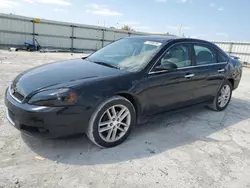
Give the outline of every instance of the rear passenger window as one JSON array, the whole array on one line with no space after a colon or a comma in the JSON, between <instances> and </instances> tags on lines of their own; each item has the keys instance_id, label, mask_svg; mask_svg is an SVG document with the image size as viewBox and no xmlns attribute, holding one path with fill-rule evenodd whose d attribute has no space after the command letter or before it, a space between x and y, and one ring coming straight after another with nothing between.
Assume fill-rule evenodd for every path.
<instances>
[{"instance_id":1,"label":"rear passenger window","mask_svg":"<svg viewBox=\"0 0 250 188\"><path fill-rule=\"evenodd\" d=\"M228 60L228 58L220 52L219 51L217 52L218 58L218 62L220 63L229 61Z\"/></svg>"},{"instance_id":2,"label":"rear passenger window","mask_svg":"<svg viewBox=\"0 0 250 188\"><path fill-rule=\"evenodd\" d=\"M196 64L199 65L203 65L208 64L217 63L217 60L215 51L209 48L204 46L194 45L194 49L196 57Z\"/></svg>"}]
</instances>

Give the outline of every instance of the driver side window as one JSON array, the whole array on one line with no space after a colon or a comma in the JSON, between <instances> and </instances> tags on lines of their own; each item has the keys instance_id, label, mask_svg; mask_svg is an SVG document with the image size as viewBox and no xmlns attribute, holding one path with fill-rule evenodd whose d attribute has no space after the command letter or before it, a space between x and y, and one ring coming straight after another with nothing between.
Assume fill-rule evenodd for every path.
<instances>
[{"instance_id":1,"label":"driver side window","mask_svg":"<svg viewBox=\"0 0 250 188\"><path fill-rule=\"evenodd\" d=\"M172 46L169 50L165 52L165 53L160 61L161 64L169 63L173 63L176 64L177 67L180 68L191 66L191 58L189 45L185 44L179 44Z\"/></svg>"}]
</instances>

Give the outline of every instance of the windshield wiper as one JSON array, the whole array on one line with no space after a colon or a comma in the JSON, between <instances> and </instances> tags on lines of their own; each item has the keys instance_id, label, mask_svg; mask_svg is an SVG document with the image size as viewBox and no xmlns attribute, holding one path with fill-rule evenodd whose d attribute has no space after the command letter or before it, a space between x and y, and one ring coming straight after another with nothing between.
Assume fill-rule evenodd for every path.
<instances>
[{"instance_id":1,"label":"windshield wiper","mask_svg":"<svg viewBox=\"0 0 250 188\"><path fill-rule=\"evenodd\" d=\"M92 62L88 57L87 55L86 57L82 57L82 59Z\"/></svg>"},{"instance_id":2,"label":"windshield wiper","mask_svg":"<svg viewBox=\"0 0 250 188\"><path fill-rule=\"evenodd\" d=\"M118 69L120 69L120 67L107 63L103 62L93 61L91 62L102 65L113 68Z\"/></svg>"}]
</instances>

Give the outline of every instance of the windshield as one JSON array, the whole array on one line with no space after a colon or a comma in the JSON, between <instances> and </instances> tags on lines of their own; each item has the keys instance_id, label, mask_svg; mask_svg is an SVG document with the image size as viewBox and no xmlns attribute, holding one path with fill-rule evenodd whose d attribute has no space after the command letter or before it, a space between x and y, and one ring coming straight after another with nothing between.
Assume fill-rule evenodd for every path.
<instances>
[{"instance_id":1,"label":"windshield","mask_svg":"<svg viewBox=\"0 0 250 188\"><path fill-rule=\"evenodd\" d=\"M148 63L154 56L159 50L162 46L161 42L152 41L144 39L132 38L125 38L114 42L108 45L89 56L88 59L93 62L101 62L105 64L109 64L113 66L133 72L136 72L140 70L145 67Z\"/></svg>"}]
</instances>

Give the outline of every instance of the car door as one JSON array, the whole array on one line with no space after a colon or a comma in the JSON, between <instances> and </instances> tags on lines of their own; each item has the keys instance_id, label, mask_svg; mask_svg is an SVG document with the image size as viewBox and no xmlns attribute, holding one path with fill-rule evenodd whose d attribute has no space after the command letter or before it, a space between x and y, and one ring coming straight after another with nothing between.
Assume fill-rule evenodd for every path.
<instances>
[{"instance_id":1,"label":"car door","mask_svg":"<svg viewBox=\"0 0 250 188\"><path fill-rule=\"evenodd\" d=\"M224 82L225 78L225 67L227 63L227 59L216 49L206 44L201 44L197 43L193 45L194 59L195 63L195 67L193 70L193 74L195 75L193 78L193 83L195 84L194 89L194 99L195 99L197 103L202 102L209 101L213 100L213 98L216 94L221 84Z\"/></svg>"},{"instance_id":2,"label":"car door","mask_svg":"<svg viewBox=\"0 0 250 188\"><path fill-rule=\"evenodd\" d=\"M159 112L164 110L170 110L191 104L193 99L193 89L194 91L193 79L191 51L191 45L187 43L180 43L174 45L164 52L163 54L152 68L149 73L147 79L147 89L146 93L147 99L146 110L146 114L151 113ZM177 65L177 69L173 70L158 70L157 66L164 63L173 63Z\"/></svg>"}]
</instances>

